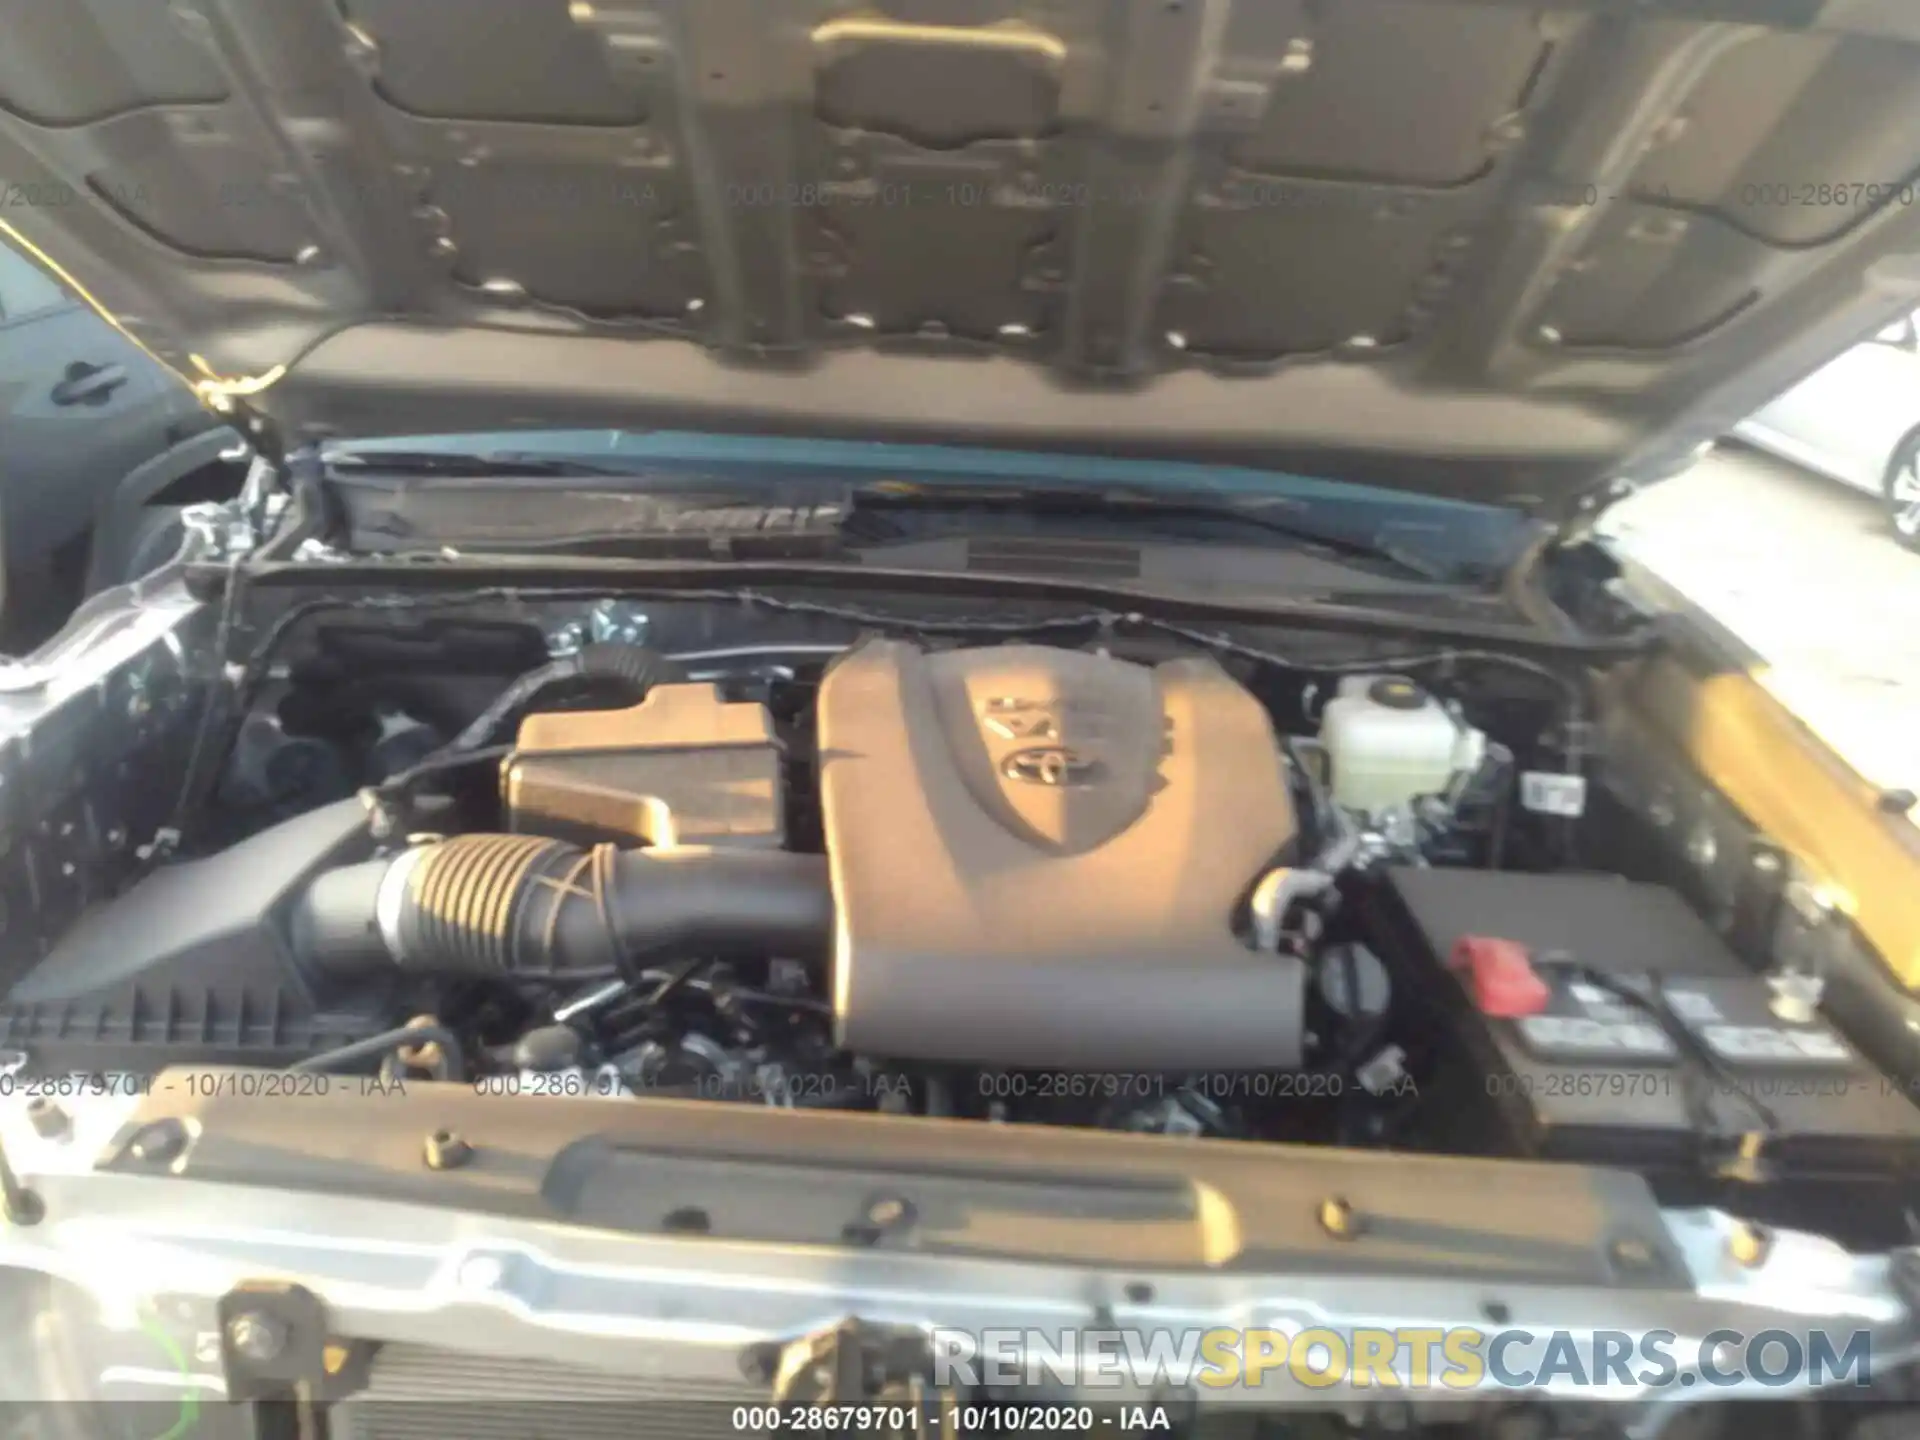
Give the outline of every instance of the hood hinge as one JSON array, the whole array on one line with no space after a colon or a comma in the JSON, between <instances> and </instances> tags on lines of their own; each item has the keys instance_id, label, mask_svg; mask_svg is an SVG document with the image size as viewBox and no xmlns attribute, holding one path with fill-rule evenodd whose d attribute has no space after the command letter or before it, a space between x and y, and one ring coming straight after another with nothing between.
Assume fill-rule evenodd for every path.
<instances>
[{"instance_id":1,"label":"hood hinge","mask_svg":"<svg viewBox=\"0 0 1920 1440\"><path fill-rule=\"evenodd\" d=\"M1599 521L1613 506L1636 493L1640 487L1630 480L1617 477L1592 487L1575 496L1567 506L1557 508L1557 512L1547 517L1554 525L1555 539L1559 545L1570 546L1592 538Z\"/></svg>"},{"instance_id":2,"label":"hood hinge","mask_svg":"<svg viewBox=\"0 0 1920 1440\"><path fill-rule=\"evenodd\" d=\"M282 366L264 376L230 381L210 376L194 385L197 394L210 409L226 418L253 451L240 495L229 504L189 506L183 520L210 542L210 548L222 558L233 559L245 555L267 540L290 501L293 487L285 440L276 422L248 399L264 390L286 372Z\"/></svg>"},{"instance_id":3,"label":"hood hinge","mask_svg":"<svg viewBox=\"0 0 1920 1440\"><path fill-rule=\"evenodd\" d=\"M201 541L201 558L233 561L247 556L270 538L292 500L288 474L266 454L254 452L240 494L231 502L188 505L180 512L183 525Z\"/></svg>"},{"instance_id":4,"label":"hood hinge","mask_svg":"<svg viewBox=\"0 0 1920 1440\"><path fill-rule=\"evenodd\" d=\"M284 439L276 422L251 403L250 397L263 391L286 372L283 366L262 377L237 380L206 379L195 383L193 388L205 405L223 417L241 433L257 454L267 459L278 474L285 475L287 452Z\"/></svg>"}]
</instances>

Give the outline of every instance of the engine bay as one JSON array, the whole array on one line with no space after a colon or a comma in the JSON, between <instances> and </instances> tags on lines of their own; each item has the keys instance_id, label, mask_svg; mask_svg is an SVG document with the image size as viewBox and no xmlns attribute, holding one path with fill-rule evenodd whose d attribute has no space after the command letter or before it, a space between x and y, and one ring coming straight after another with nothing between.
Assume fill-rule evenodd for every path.
<instances>
[{"instance_id":1,"label":"engine bay","mask_svg":"<svg viewBox=\"0 0 1920 1440\"><path fill-rule=\"evenodd\" d=\"M1744 1212L1880 1240L1868 1213L1899 1217L1920 1145L1920 1111L1863 1040L1834 1026L1805 975L1762 973L1698 907L1645 872L1643 823L1609 797L1604 758L1586 748L1581 682L1517 655L1383 653L1300 659L1172 625L912 619L800 604L741 620L738 606L510 599L382 611L364 602L291 607L271 626L220 717L180 704L175 726L201 722L184 764L182 827L44 943L0 1005L7 1074L108 1077L198 1063L460 1081L487 1095L690 1099L1188 1136L1583 1161L1637 1169L1674 1203L1720 1202L1736 1189Z\"/></svg>"}]
</instances>

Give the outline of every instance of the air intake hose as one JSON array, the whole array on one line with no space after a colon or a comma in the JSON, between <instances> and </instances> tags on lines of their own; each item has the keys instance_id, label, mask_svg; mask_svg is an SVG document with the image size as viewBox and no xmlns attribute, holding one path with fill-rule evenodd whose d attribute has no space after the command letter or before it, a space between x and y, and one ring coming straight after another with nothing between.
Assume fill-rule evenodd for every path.
<instances>
[{"instance_id":1,"label":"air intake hose","mask_svg":"<svg viewBox=\"0 0 1920 1440\"><path fill-rule=\"evenodd\" d=\"M661 956L748 954L810 959L824 957L830 945L834 912L824 857L778 851L582 848L545 838L510 834L470 834L411 849L396 858L340 868L315 878L292 917L294 948L303 961L326 973L356 972L390 963L410 971L465 975L562 976L634 970Z\"/></svg>"}]
</instances>

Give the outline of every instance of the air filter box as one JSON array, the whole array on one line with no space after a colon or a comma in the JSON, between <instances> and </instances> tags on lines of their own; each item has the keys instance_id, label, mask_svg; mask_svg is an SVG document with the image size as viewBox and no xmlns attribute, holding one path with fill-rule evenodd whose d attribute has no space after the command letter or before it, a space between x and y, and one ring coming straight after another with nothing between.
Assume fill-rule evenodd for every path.
<instances>
[{"instance_id":1,"label":"air filter box","mask_svg":"<svg viewBox=\"0 0 1920 1440\"><path fill-rule=\"evenodd\" d=\"M581 843L778 847L785 841L782 753L767 709L759 703L725 701L713 683L657 685L639 705L613 710L536 713L522 721L514 753L502 764L503 797L509 829Z\"/></svg>"}]
</instances>

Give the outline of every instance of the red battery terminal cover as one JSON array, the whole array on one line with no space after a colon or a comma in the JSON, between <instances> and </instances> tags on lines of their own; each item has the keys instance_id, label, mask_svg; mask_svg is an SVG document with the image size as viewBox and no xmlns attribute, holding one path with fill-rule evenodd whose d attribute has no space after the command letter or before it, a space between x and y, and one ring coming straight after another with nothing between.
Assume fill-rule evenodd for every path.
<instances>
[{"instance_id":1,"label":"red battery terminal cover","mask_svg":"<svg viewBox=\"0 0 1920 1440\"><path fill-rule=\"evenodd\" d=\"M1457 940L1450 955L1449 967L1459 973L1477 1010L1488 1017L1514 1018L1538 1014L1547 1007L1550 997L1549 987L1533 969L1527 947L1513 940L1490 936L1468 935Z\"/></svg>"}]
</instances>

